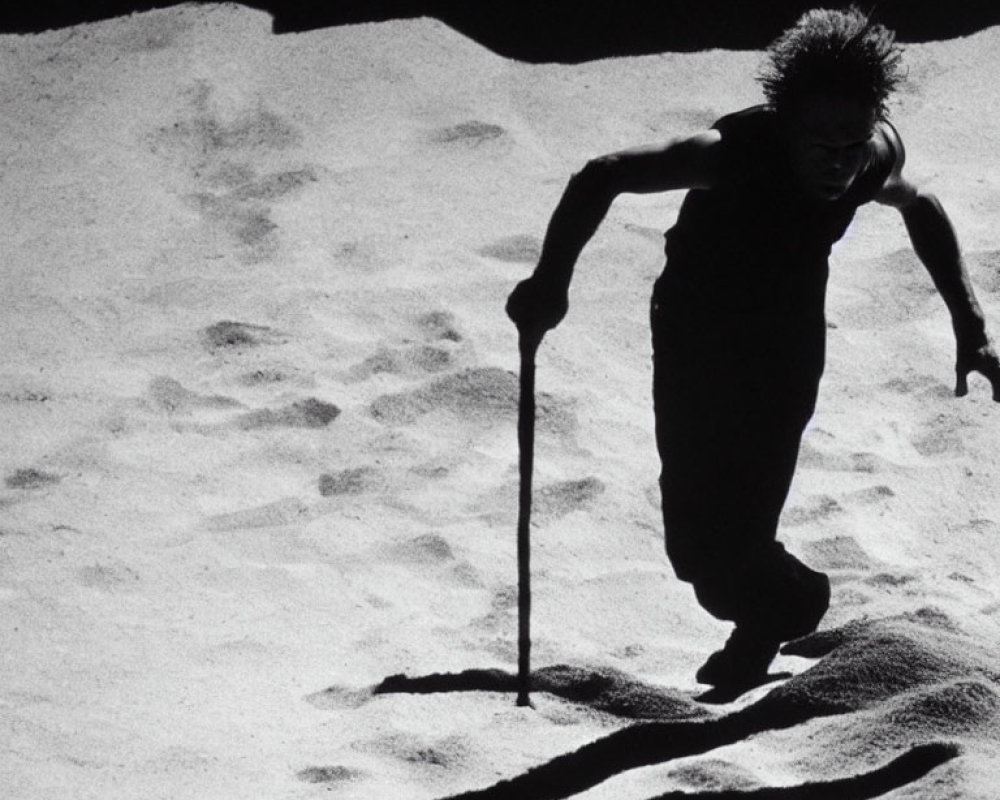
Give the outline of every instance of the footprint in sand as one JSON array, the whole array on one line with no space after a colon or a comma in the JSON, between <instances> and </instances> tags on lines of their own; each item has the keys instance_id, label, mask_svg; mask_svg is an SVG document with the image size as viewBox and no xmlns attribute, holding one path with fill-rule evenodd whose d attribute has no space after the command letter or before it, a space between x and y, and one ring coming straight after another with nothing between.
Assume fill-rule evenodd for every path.
<instances>
[{"instance_id":1,"label":"footprint in sand","mask_svg":"<svg viewBox=\"0 0 1000 800\"><path fill-rule=\"evenodd\" d=\"M507 628L511 616L517 608L518 598L517 586L511 585L505 585L493 590L489 612L474 622L475 627L488 631L495 631L502 628Z\"/></svg>"},{"instance_id":2,"label":"footprint in sand","mask_svg":"<svg viewBox=\"0 0 1000 800\"><path fill-rule=\"evenodd\" d=\"M351 368L349 372L350 379L356 381L365 380L376 374L404 375L424 375L442 372L455 366L456 354L451 350L443 347L430 345L415 345L396 349L382 348L359 364Z\"/></svg>"},{"instance_id":3,"label":"footprint in sand","mask_svg":"<svg viewBox=\"0 0 1000 800\"><path fill-rule=\"evenodd\" d=\"M417 317L416 326L425 339L432 341L438 341L442 340L457 343L462 341L464 337L458 329L455 316L451 312L438 310L425 313Z\"/></svg>"},{"instance_id":4,"label":"footprint in sand","mask_svg":"<svg viewBox=\"0 0 1000 800\"><path fill-rule=\"evenodd\" d=\"M341 766L324 766L322 767L311 767L301 770L296 774L299 780L307 783L318 784L341 784L357 780L365 775L359 770Z\"/></svg>"},{"instance_id":5,"label":"footprint in sand","mask_svg":"<svg viewBox=\"0 0 1000 800\"><path fill-rule=\"evenodd\" d=\"M865 580L866 584L872 587L893 590L911 584L917 580L916 576L911 575L888 573L878 573Z\"/></svg>"},{"instance_id":6,"label":"footprint in sand","mask_svg":"<svg viewBox=\"0 0 1000 800\"><path fill-rule=\"evenodd\" d=\"M458 346L466 339L459 329L455 316L451 312L438 310L421 314L413 320L415 331L423 342L415 343L406 339L404 345L396 347L381 346L376 353L349 370L349 378L356 381L363 380L377 374L386 374L406 376L419 376L443 372L456 366L466 348Z\"/></svg>"},{"instance_id":7,"label":"footprint in sand","mask_svg":"<svg viewBox=\"0 0 1000 800\"><path fill-rule=\"evenodd\" d=\"M284 344L288 338L267 326L257 325L234 321L223 320L202 330L202 340L207 349L213 352L228 350L239 350L268 345Z\"/></svg>"},{"instance_id":8,"label":"footprint in sand","mask_svg":"<svg viewBox=\"0 0 1000 800\"><path fill-rule=\"evenodd\" d=\"M57 484L62 480L58 475L31 468L17 470L5 478L5 484L7 488L32 490L39 489Z\"/></svg>"},{"instance_id":9,"label":"footprint in sand","mask_svg":"<svg viewBox=\"0 0 1000 800\"><path fill-rule=\"evenodd\" d=\"M140 579L139 573L122 563L112 563L110 564L96 564L84 567L78 570L77 576L80 583L84 586L110 592L125 589L135 585Z\"/></svg>"},{"instance_id":10,"label":"footprint in sand","mask_svg":"<svg viewBox=\"0 0 1000 800\"><path fill-rule=\"evenodd\" d=\"M234 423L237 428L245 431L278 428L297 428L318 429L326 427L340 415L341 411L337 406L314 398L308 398L277 409L264 409L245 413L239 416Z\"/></svg>"},{"instance_id":11,"label":"footprint in sand","mask_svg":"<svg viewBox=\"0 0 1000 800\"><path fill-rule=\"evenodd\" d=\"M273 256L278 248L276 233L278 226L271 217L272 210L267 203L278 201L318 179L316 171L310 167L273 173L257 178L249 168L242 171L243 180L227 191L200 191L187 195L185 199L202 217L206 223L222 228L240 244L245 247L239 252L244 261L255 263ZM222 171L211 178L215 183L226 182L238 173L227 164Z\"/></svg>"},{"instance_id":12,"label":"footprint in sand","mask_svg":"<svg viewBox=\"0 0 1000 800\"><path fill-rule=\"evenodd\" d=\"M188 160L194 173L198 174L208 165L224 163L232 159L234 155L249 156L262 151L284 150L298 144L302 139L301 132L279 115L268 110L261 103L248 107L228 120L222 118L214 106L212 84L201 79L183 90L190 105L190 115L154 130L148 140L154 152L179 155Z\"/></svg>"},{"instance_id":13,"label":"footprint in sand","mask_svg":"<svg viewBox=\"0 0 1000 800\"><path fill-rule=\"evenodd\" d=\"M646 647L640 643L632 643L611 652L617 658L629 660L640 657L646 653Z\"/></svg>"},{"instance_id":14,"label":"footprint in sand","mask_svg":"<svg viewBox=\"0 0 1000 800\"><path fill-rule=\"evenodd\" d=\"M844 497L845 502L851 505L855 503L869 505L884 503L897 495L888 485L881 484L851 492Z\"/></svg>"},{"instance_id":15,"label":"footprint in sand","mask_svg":"<svg viewBox=\"0 0 1000 800\"><path fill-rule=\"evenodd\" d=\"M901 620L933 629L955 634L961 634L961 628L955 619L946 612L935 606L924 606L912 612L907 612L899 616ZM1000 677L996 673L994 677Z\"/></svg>"},{"instance_id":16,"label":"footprint in sand","mask_svg":"<svg viewBox=\"0 0 1000 800\"><path fill-rule=\"evenodd\" d=\"M818 447L806 438L801 444L798 462L800 468L847 472L874 473L880 471L883 467L883 463L879 456L870 452L856 452L846 453L839 451L829 451Z\"/></svg>"},{"instance_id":17,"label":"footprint in sand","mask_svg":"<svg viewBox=\"0 0 1000 800\"><path fill-rule=\"evenodd\" d=\"M966 426L960 418L946 414L939 414L924 423L923 432L912 440L913 447L921 455L928 458L949 457L956 457L964 454L966 448L960 431Z\"/></svg>"},{"instance_id":18,"label":"footprint in sand","mask_svg":"<svg viewBox=\"0 0 1000 800\"><path fill-rule=\"evenodd\" d=\"M414 734L393 734L366 741L356 742L351 746L356 751L390 757L413 765L437 768L459 768L469 761L469 748L464 738L457 736L446 737L429 742Z\"/></svg>"},{"instance_id":19,"label":"footprint in sand","mask_svg":"<svg viewBox=\"0 0 1000 800\"><path fill-rule=\"evenodd\" d=\"M435 143L445 145L475 147L505 136L507 132L502 126L477 120L470 120L452 126L440 128L431 134L431 140Z\"/></svg>"},{"instance_id":20,"label":"footprint in sand","mask_svg":"<svg viewBox=\"0 0 1000 800\"><path fill-rule=\"evenodd\" d=\"M538 237L532 235L522 234L502 238L482 248L478 251L480 255L493 259L513 263L537 263L541 253L542 243Z\"/></svg>"},{"instance_id":21,"label":"footprint in sand","mask_svg":"<svg viewBox=\"0 0 1000 800\"><path fill-rule=\"evenodd\" d=\"M149 147L159 156L179 160L199 189L188 194L185 200L199 212L208 227L222 229L239 247L237 254L246 263L257 263L274 258L280 247L270 205L319 178L310 165L281 170L259 177L251 164L260 162L262 154L289 149L302 141L302 133L286 120L258 102L224 119L213 100L213 86L205 81L198 81L186 91L191 110L172 124L158 128L148 136Z\"/></svg>"},{"instance_id":22,"label":"footprint in sand","mask_svg":"<svg viewBox=\"0 0 1000 800\"><path fill-rule=\"evenodd\" d=\"M440 564L454 561L455 557L451 546L445 538L438 534L423 534L403 543L391 547L388 553L391 559L398 562L424 564Z\"/></svg>"},{"instance_id":23,"label":"footprint in sand","mask_svg":"<svg viewBox=\"0 0 1000 800\"><path fill-rule=\"evenodd\" d=\"M0 401L29 404L34 403L46 403L53 399L53 393L49 389L23 382L18 378L4 375L0 380L8 384L7 388L0 389Z\"/></svg>"},{"instance_id":24,"label":"footprint in sand","mask_svg":"<svg viewBox=\"0 0 1000 800\"><path fill-rule=\"evenodd\" d=\"M242 179L234 185L228 197L235 201L276 201L296 192L311 183L318 181L318 174L313 167L270 173L259 177L255 176L252 169L243 165L246 171L241 175Z\"/></svg>"},{"instance_id":25,"label":"footprint in sand","mask_svg":"<svg viewBox=\"0 0 1000 800\"><path fill-rule=\"evenodd\" d=\"M212 516L206 521L206 527L212 531L224 532L284 526L303 522L312 518L315 513L311 507L298 498L286 498L268 504L244 510Z\"/></svg>"},{"instance_id":26,"label":"footprint in sand","mask_svg":"<svg viewBox=\"0 0 1000 800\"><path fill-rule=\"evenodd\" d=\"M359 467L357 468L350 468L333 473L325 473L320 476L318 483L320 496L331 497L349 495L357 495L383 487L385 483L378 472L370 467Z\"/></svg>"},{"instance_id":27,"label":"footprint in sand","mask_svg":"<svg viewBox=\"0 0 1000 800\"><path fill-rule=\"evenodd\" d=\"M781 519L781 526L786 527L794 527L808 524L820 520L824 520L843 512L843 508L834 498L824 495L811 498L807 506L793 506L784 510Z\"/></svg>"},{"instance_id":28,"label":"footprint in sand","mask_svg":"<svg viewBox=\"0 0 1000 800\"><path fill-rule=\"evenodd\" d=\"M299 378L299 370L292 366L275 366L271 367L262 367L245 373L239 376L237 380L240 385L251 388L269 386L290 382Z\"/></svg>"},{"instance_id":29,"label":"footprint in sand","mask_svg":"<svg viewBox=\"0 0 1000 800\"><path fill-rule=\"evenodd\" d=\"M808 542L803 545L803 552L808 563L818 570L869 570L872 566L872 561L852 536L837 536L820 540L815 542Z\"/></svg>"},{"instance_id":30,"label":"footprint in sand","mask_svg":"<svg viewBox=\"0 0 1000 800\"><path fill-rule=\"evenodd\" d=\"M593 475L580 479L555 482L540 486L533 501L533 507L540 519L547 520L558 518L578 510L583 510L605 491L605 484Z\"/></svg>"},{"instance_id":31,"label":"footprint in sand","mask_svg":"<svg viewBox=\"0 0 1000 800\"><path fill-rule=\"evenodd\" d=\"M511 372L497 368L471 368L438 379L418 389L379 397L370 406L370 413L376 419L389 425L407 425L432 412L440 410L459 415L462 419L486 425L515 421L519 388L517 376ZM567 437L577 429L576 415L570 409L570 404L541 392L537 399L537 430Z\"/></svg>"},{"instance_id":32,"label":"footprint in sand","mask_svg":"<svg viewBox=\"0 0 1000 800\"><path fill-rule=\"evenodd\" d=\"M883 461L876 454L868 452L858 452L849 454L848 458L850 465L849 470L856 472L873 473L882 469Z\"/></svg>"},{"instance_id":33,"label":"footprint in sand","mask_svg":"<svg viewBox=\"0 0 1000 800\"><path fill-rule=\"evenodd\" d=\"M480 573L474 565L468 561L464 560L460 560L453 565L450 571L451 578L460 585L465 587L482 588L484 585L484 580Z\"/></svg>"},{"instance_id":34,"label":"footprint in sand","mask_svg":"<svg viewBox=\"0 0 1000 800\"><path fill-rule=\"evenodd\" d=\"M899 394L944 399L951 399L954 391L937 376L916 373L909 370L905 376L895 378L882 384L882 388Z\"/></svg>"},{"instance_id":35,"label":"footprint in sand","mask_svg":"<svg viewBox=\"0 0 1000 800\"><path fill-rule=\"evenodd\" d=\"M579 510L586 510L606 489L605 484L595 476L588 476L584 478L544 483L535 488L532 499L532 518L534 522L546 524ZM472 511L496 524L503 524L516 518L518 502L519 486L517 482L509 482L484 496L473 506Z\"/></svg>"},{"instance_id":36,"label":"footprint in sand","mask_svg":"<svg viewBox=\"0 0 1000 800\"><path fill-rule=\"evenodd\" d=\"M169 377L163 376L152 379L148 391L148 396L154 407L162 411L172 414L184 413L195 409L225 409L240 408L244 405L232 398L221 395L202 395L187 389L179 382Z\"/></svg>"},{"instance_id":37,"label":"footprint in sand","mask_svg":"<svg viewBox=\"0 0 1000 800\"><path fill-rule=\"evenodd\" d=\"M402 565L425 572L432 568L440 578L449 580L463 587L483 587L483 580L476 568L466 560L458 558L448 540L440 534L429 533L416 536L404 542L378 548L378 560ZM384 602L373 595L371 599L377 606Z\"/></svg>"}]
</instances>

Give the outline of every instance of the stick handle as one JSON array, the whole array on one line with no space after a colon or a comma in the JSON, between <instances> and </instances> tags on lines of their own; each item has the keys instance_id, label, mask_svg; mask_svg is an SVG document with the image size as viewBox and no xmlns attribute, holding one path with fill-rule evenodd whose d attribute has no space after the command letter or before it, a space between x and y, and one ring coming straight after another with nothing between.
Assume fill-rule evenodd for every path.
<instances>
[{"instance_id":1,"label":"stick handle","mask_svg":"<svg viewBox=\"0 0 1000 800\"><path fill-rule=\"evenodd\" d=\"M541 338L522 333L519 338L520 360L520 393L518 423L519 462L520 484L517 549L518 571L518 706L530 706L530 624L531 602L530 569L530 520L532 500L532 484L534 453L535 409L535 358Z\"/></svg>"}]
</instances>

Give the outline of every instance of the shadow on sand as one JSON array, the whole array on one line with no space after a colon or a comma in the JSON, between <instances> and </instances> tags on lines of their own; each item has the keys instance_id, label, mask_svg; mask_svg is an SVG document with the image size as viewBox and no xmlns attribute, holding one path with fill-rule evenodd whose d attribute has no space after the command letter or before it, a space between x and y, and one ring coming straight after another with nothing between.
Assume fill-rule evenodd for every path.
<instances>
[{"instance_id":1,"label":"shadow on sand","mask_svg":"<svg viewBox=\"0 0 1000 800\"><path fill-rule=\"evenodd\" d=\"M532 689L637 722L492 786L455 795L446 800L553 800L573 796L625 771L707 753L763 732L790 728L812 719L912 701L913 697L934 697L961 676L963 683L975 684L984 699L995 698L995 675L962 658L960 664L946 641L935 642L926 630L916 637L913 626L863 624L820 635L784 650L787 654L821 658L819 662L745 707L719 714L712 713L684 692L647 685L615 670L588 670L565 666L543 668L532 674ZM873 798L916 781L961 753L956 743L920 741L898 746L886 754L887 762L874 770L826 781L807 782L796 786L697 792L671 792L650 800L736 800L746 798L773 798L777 800L858 800ZM372 689L373 694L485 691L516 692L517 676L500 670L471 670L454 674L433 674L419 677L391 676Z\"/></svg>"},{"instance_id":2,"label":"shadow on sand","mask_svg":"<svg viewBox=\"0 0 1000 800\"><path fill-rule=\"evenodd\" d=\"M640 722L490 787L450 796L444 800L554 800L580 793L624 771L700 754L747 739L757 733L791 727L815 717L844 712L841 708L786 704L771 693L746 708L716 717L699 708L683 693L657 689L612 671L586 671L564 665L540 669L532 675L532 689L630 719L658 719L651 722ZM876 770L840 779L778 788L666 793L650 800L744 800L752 797L779 800L866 800L911 783L960 754L958 746L948 743L932 743L914 747ZM468 670L460 673L427 675L418 677L391 676L373 689L373 694L460 692L477 691L516 693L518 676L499 670Z\"/></svg>"}]
</instances>

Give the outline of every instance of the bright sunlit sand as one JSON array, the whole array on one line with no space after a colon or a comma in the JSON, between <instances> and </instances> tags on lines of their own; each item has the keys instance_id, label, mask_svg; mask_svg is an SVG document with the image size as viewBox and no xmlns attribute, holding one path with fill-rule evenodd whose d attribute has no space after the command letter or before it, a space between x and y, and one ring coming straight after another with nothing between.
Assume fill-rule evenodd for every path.
<instances>
[{"instance_id":1,"label":"bright sunlit sand","mask_svg":"<svg viewBox=\"0 0 1000 800\"><path fill-rule=\"evenodd\" d=\"M819 633L773 665L795 675L722 707L696 703L695 669L729 634L672 574L663 549L652 422L648 299L681 194L621 198L581 258L565 323L546 338L539 355L533 568L534 709L516 708L517 337L502 308L509 290L532 270L548 218L570 174L594 155L702 129L724 113L758 102L757 53L707 52L535 67L505 60L429 18L273 36L268 15L237 7L190 5L31 36L0 36L0 209L5 225L0 403L0 780L8 798L313 798L432 800L497 786L488 797L572 796L632 800L820 784L773 797L995 798L1000 775L1000 499L1000 412L982 379L963 400L952 396L954 342L947 314L893 209L865 206L830 261L828 367L780 534L791 550L832 577L833 602ZM908 79L891 112L907 147L909 177L938 195L954 221L992 333L1000 332L999 28L964 39L907 47ZM597 785L573 788L586 769Z\"/></svg>"}]
</instances>

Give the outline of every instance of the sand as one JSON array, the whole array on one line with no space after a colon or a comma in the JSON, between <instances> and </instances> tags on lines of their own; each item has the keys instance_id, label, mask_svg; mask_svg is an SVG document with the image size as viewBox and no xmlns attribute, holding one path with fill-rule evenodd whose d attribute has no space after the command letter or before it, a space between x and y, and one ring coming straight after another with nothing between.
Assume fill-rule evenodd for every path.
<instances>
[{"instance_id":1,"label":"sand","mask_svg":"<svg viewBox=\"0 0 1000 800\"><path fill-rule=\"evenodd\" d=\"M8 798L311 798L578 797L991 798L1000 779L999 548L1000 411L979 379L966 399L952 397L953 343L947 316L892 209L864 207L832 259L828 371L781 528L787 547L832 576L833 605L819 632L774 662L791 676L724 706L698 703L694 670L728 633L673 576L663 550L649 384L648 296L681 195L621 197L581 259L566 322L545 340L538 358L539 417L534 528L534 708L516 708L516 337L501 308L512 286L531 271L549 215L570 173L593 155L700 129L722 113L757 102L756 53L706 52L533 67L502 59L433 20L417 19L273 36L267 15L234 6L189 5L32 36L0 36L0 208L5 224L0 412L0 781ZM892 106L914 180L940 196L956 224L986 315L1000 320L1000 169L995 158L999 28L963 39L908 47L909 80Z\"/></svg>"}]
</instances>

